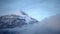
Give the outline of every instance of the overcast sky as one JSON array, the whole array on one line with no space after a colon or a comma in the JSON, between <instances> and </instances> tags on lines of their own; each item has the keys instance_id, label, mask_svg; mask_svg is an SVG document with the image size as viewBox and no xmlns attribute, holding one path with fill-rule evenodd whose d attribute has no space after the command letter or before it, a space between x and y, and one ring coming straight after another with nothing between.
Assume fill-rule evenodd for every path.
<instances>
[{"instance_id":1,"label":"overcast sky","mask_svg":"<svg viewBox=\"0 0 60 34\"><path fill-rule=\"evenodd\" d=\"M22 10L23 11L29 15L30 16L40 21L41 20L45 18L46 17L47 17L60 13L60 0L0 0L0 15L10 14L15 12L18 11Z\"/></svg>"}]
</instances>

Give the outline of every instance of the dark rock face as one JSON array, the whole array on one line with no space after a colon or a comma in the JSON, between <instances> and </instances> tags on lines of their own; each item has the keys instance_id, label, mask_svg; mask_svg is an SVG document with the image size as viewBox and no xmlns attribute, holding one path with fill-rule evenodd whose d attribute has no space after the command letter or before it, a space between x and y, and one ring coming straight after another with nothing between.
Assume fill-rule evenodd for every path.
<instances>
[{"instance_id":1,"label":"dark rock face","mask_svg":"<svg viewBox=\"0 0 60 34\"><path fill-rule=\"evenodd\" d=\"M0 34L20 34L20 32L14 31L0 31Z\"/></svg>"},{"instance_id":2,"label":"dark rock face","mask_svg":"<svg viewBox=\"0 0 60 34\"><path fill-rule=\"evenodd\" d=\"M23 26L24 25L28 23L25 23L25 19L20 18L20 16L14 15L7 15L5 16L1 16L0 19L0 29L10 28L19 27Z\"/></svg>"}]
</instances>

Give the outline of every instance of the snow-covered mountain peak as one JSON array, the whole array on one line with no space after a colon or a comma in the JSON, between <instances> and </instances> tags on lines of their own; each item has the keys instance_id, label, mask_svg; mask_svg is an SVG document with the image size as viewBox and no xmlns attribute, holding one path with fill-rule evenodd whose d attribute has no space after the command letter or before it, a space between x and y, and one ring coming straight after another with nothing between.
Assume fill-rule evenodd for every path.
<instances>
[{"instance_id":1,"label":"snow-covered mountain peak","mask_svg":"<svg viewBox=\"0 0 60 34\"><path fill-rule=\"evenodd\" d=\"M27 14L22 11L17 11L13 13L20 16L27 16Z\"/></svg>"},{"instance_id":2,"label":"snow-covered mountain peak","mask_svg":"<svg viewBox=\"0 0 60 34\"><path fill-rule=\"evenodd\" d=\"M22 11L17 11L13 14L21 16L24 20L25 19L27 24L29 24L30 21L35 21L33 20L37 21L38 20L34 19L24 12Z\"/></svg>"},{"instance_id":3,"label":"snow-covered mountain peak","mask_svg":"<svg viewBox=\"0 0 60 34\"><path fill-rule=\"evenodd\" d=\"M22 12L15 12L18 14L12 14L8 15L0 16L0 29L7 28L11 28L20 27L26 24L31 24L39 22L37 20L33 18L28 16L26 13Z\"/></svg>"}]
</instances>

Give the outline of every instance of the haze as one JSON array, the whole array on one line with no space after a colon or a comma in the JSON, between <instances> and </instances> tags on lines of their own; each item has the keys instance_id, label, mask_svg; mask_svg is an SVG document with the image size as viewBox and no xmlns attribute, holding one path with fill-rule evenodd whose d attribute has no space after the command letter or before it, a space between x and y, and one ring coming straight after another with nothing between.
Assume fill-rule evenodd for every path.
<instances>
[{"instance_id":1,"label":"haze","mask_svg":"<svg viewBox=\"0 0 60 34\"><path fill-rule=\"evenodd\" d=\"M30 16L40 21L45 18L50 16L53 15L60 13L60 0L0 0L0 15L13 14L14 12L22 10L23 11L29 15Z\"/></svg>"}]
</instances>

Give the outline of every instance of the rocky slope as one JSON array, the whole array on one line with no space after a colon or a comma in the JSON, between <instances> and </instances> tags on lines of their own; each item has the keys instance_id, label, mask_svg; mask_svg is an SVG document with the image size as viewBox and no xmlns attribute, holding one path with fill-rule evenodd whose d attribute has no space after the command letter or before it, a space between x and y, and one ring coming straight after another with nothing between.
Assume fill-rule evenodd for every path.
<instances>
[{"instance_id":1,"label":"rocky slope","mask_svg":"<svg viewBox=\"0 0 60 34\"><path fill-rule=\"evenodd\" d=\"M10 28L21 27L24 25L36 23L39 22L37 20L30 17L25 13L24 12L20 12L21 14L20 15L16 15L14 14L8 15L0 16L0 29Z\"/></svg>"}]
</instances>

